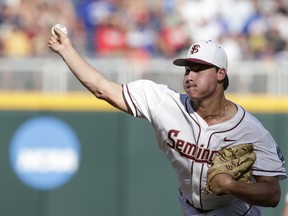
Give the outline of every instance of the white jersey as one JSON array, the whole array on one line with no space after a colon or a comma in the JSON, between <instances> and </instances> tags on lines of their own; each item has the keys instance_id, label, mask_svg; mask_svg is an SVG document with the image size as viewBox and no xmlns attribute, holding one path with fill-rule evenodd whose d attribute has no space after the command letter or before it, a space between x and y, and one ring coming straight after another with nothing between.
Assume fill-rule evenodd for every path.
<instances>
[{"instance_id":1,"label":"white jersey","mask_svg":"<svg viewBox=\"0 0 288 216\"><path fill-rule=\"evenodd\" d=\"M165 86L146 80L139 80L123 86L124 96L126 101L134 116L145 118L152 124L156 134L158 143L160 148L164 152L174 168L177 174L181 192L195 208L206 210L216 209L222 206L229 204L236 199L228 195L218 196L214 194L207 194L205 189L206 185L207 170L215 154L220 148L245 143L252 143L257 157L252 169L255 176L279 176L280 180L286 178L284 163L284 159L276 143L270 134L255 117L238 105L237 104L238 111L233 118L225 122L210 126L194 111L189 98L186 94L181 94L174 91Z\"/></svg>"}]
</instances>

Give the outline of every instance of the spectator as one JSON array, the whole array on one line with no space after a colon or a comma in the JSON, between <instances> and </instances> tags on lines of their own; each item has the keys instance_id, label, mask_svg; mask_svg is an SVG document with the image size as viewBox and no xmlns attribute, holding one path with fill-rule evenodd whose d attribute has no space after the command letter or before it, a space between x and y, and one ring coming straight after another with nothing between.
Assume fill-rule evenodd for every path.
<instances>
[{"instance_id":1,"label":"spectator","mask_svg":"<svg viewBox=\"0 0 288 216\"><path fill-rule=\"evenodd\" d=\"M140 0L136 1L124 0L65 0L61 1L55 0L18 0L16 1L5 1L0 4L0 56L18 57L45 56L49 54L46 48L47 32L55 23L61 23L67 26L70 36L78 50L89 55L110 55L137 56L141 58L159 57L166 56L173 57L177 55L186 44L204 37L225 42L228 49L236 51L234 59L259 59L268 58L273 59L284 51L288 34L288 3L284 0L268 1L252 0L202 0L162 0L152 3L148 0ZM12 37L15 43L10 44Z\"/></svg>"}]
</instances>

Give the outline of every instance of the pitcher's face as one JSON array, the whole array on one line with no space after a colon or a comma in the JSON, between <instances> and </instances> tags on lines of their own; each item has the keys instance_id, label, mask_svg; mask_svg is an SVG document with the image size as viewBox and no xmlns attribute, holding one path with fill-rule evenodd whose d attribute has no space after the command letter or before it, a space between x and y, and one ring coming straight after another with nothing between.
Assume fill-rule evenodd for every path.
<instances>
[{"instance_id":1,"label":"pitcher's face","mask_svg":"<svg viewBox=\"0 0 288 216\"><path fill-rule=\"evenodd\" d=\"M199 64L194 64L189 66L185 66L185 74L184 78L183 85L185 91L189 96L191 100L201 100L209 96L214 94L218 85L219 85L218 78L218 74L217 70L215 66Z\"/></svg>"}]
</instances>

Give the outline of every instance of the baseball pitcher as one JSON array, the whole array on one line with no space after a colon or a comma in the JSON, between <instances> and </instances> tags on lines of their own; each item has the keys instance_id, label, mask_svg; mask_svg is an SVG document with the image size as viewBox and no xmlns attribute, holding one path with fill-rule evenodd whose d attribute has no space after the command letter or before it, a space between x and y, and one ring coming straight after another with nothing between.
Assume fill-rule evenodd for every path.
<instances>
[{"instance_id":1,"label":"baseball pitcher","mask_svg":"<svg viewBox=\"0 0 288 216\"><path fill-rule=\"evenodd\" d=\"M286 178L284 159L278 146L270 134L257 119L239 105L227 99L224 93L230 83L227 74L227 57L223 47L212 41L199 41L191 45L185 58L175 60L174 64L183 68L183 86L185 94L178 93L166 86L147 80L139 80L126 84L115 83L106 79L100 72L85 61L73 47L68 35L55 28L56 37L52 35L48 42L50 48L61 56L72 72L88 90L98 98L106 101L115 107L138 118L146 118L154 128L159 146L166 156L175 170L179 183L179 200L184 216L200 215L215 216L228 216L243 215L257 216L261 215L261 207L276 207L280 199L281 193L279 181Z\"/></svg>"}]
</instances>

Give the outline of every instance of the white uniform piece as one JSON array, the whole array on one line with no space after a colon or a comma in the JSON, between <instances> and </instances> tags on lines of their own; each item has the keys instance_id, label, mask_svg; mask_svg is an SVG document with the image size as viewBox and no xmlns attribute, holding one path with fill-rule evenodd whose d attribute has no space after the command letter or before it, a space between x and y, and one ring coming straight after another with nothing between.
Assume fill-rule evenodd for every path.
<instances>
[{"instance_id":1,"label":"white uniform piece","mask_svg":"<svg viewBox=\"0 0 288 216\"><path fill-rule=\"evenodd\" d=\"M260 215L259 207L249 205L233 197L226 195L218 196L214 194L207 194L205 189L206 185L207 171L215 154L220 148L245 143L252 143L256 154L257 158L252 168L254 176L279 176L280 180L286 178L286 174L284 164L284 159L276 143L270 134L255 117L238 105L237 104L238 112L233 118L225 122L210 126L194 111L189 98L186 94L180 94L163 85L146 80L139 80L123 86L124 96L134 116L137 117L146 118L152 125L156 133L157 139L160 149L164 152L174 168L177 174L179 182L180 198L184 215L219 215L223 216L240 215ZM201 210L214 210L212 211L203 211Z\"/></svg>"}]
</instances>

